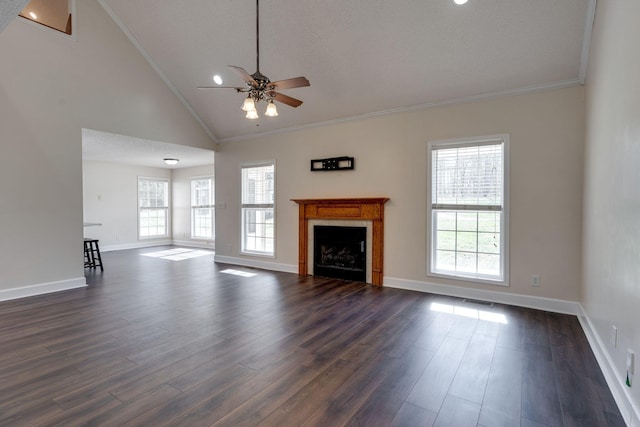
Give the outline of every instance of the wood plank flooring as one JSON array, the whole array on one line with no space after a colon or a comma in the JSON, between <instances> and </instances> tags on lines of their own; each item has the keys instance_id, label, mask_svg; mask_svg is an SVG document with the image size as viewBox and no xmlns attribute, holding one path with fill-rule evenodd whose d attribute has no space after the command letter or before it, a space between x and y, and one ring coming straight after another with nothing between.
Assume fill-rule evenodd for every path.
<instances>
[{"instance_id":1,"label":"wood plank flooring","mask_svg":"<svg viewBox=\"0 0 640 427\"><path fill-rule=\"evenodd\" d=\"M104 273L87 271L89 288L0 303L0 426L341 426L625 426L576 317L501 305L489 306L445 297L330 279L315 278L215 264L212 255L178 261L140 255L169 247L103 253ZM250 278L222 272L228 269L256 274Z\"/></svg>"}]
</instances>

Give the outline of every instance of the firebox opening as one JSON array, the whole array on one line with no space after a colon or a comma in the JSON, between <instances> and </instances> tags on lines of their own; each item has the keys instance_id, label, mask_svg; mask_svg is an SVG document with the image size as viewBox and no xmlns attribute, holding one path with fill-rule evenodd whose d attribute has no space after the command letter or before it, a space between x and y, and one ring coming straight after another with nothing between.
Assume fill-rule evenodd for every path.
<instances>
[{"instance_id":1,"label":"firebox opening","mask_svg":"<svg viewBox=\"0 0 640 427\"><path fill-rule=\"evenodd\" d=\"M367 227L324 226L316 225L314 229L314 250L313 254L314 268L313 275L356 281L366 282L366 241Z\"/></svg>"}]
</instances>

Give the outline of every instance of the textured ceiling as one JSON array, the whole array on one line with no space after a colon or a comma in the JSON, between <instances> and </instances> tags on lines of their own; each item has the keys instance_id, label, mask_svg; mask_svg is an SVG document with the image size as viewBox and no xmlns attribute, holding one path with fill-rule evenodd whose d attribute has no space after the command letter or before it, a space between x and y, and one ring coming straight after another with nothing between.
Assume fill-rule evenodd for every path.
<instances>
[{"instance_id":1,"label":"textured ceiling","mask_svg":"<svg viewBox=\"0 0 640 427\"><path fill-rule=\"evenodd\" d=\"M29 0L2 0L0 3L0 32L2 32L7 25L14 19L17 17L21 10L25 7Z\"/></svg>"},{"instance_id":2,"label":"textured ceiling","mask_svg":"<svg viewBox=\"0 0 640 427\"><path fill-rule=\"evenodd\" d=\"M87 129L82 129L82 138L83 160L117 163L161 168L174 169L214 164L214 151L174 144L159 142ZM164 163L163 158L170 158L179 159L179 163L170 167Z\"/></svg>"},{"instance_id":3,"label":"textured ceiling","mask_svg":"<svg viewBox=\"0 0 640 427\"><path fill-rule=\"evenodd\" d=\"M272 80L306 76L312 87L287 90L282 93L304 100L304 104L296 109L280 104L278 118L263 117L263 106L258 107L262 118L256 121L246 120L239 108L244 96L231 89L198 90L197 86L212 85L212 75L221 74L226 85L239 86L243 83L226 65L238 65L253 74L256 68L255 45L255 2L251 0L188 0L177 2L149 0L98 0L114 19L144 52L173 88L194 111L220 142L228 142L260 133L279 131L333 121L496 94L580 84L586 60L594 0L470 0L465 6L457 6L450 0L404 0L392 1L370 0L263 0L260 5L260 71Z\"/></svg>"}]
</instances>

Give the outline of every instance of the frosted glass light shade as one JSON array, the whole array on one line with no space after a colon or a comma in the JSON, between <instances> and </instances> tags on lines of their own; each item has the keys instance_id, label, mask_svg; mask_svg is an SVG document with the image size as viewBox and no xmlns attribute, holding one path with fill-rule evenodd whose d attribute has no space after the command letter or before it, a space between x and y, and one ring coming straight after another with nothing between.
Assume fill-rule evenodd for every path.
<instances>
[{"instance_id":1,"label":"frosted glass light shade","mask_svg":"<svg viewBox=\"0 0 640 427\"><path fill-rule=\"evenodd\" d=\"M266 116L273 117L278 116L278 113L276 105L272 102L269 102L266 109L265 114Z\"/></svg>"},{"instance_id":2,"label":"frosted glass light shade","mask_svg":"<svg viewBox=\"0 0 640 427\"><path fill-rule=\"evenodd\" d=\"M241 109L246 112L253 110L255 111L255 104L252 98L251 97L247 97L244 101Z\"/></svg>"}]
</instances>

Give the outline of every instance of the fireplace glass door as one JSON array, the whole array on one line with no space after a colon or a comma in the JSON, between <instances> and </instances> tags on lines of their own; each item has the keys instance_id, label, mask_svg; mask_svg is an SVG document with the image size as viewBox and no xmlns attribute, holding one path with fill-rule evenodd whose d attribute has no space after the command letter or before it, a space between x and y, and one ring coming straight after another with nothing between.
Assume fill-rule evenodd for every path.
<instances>
[{"instance_id":1,"label":"fireplace glass door","mask_svg":"<svg viewBox=\"0 0 640 427\"><path fill-rule=\"evenodd\" d=\"M319 226L314 226L314 251L313 255L314 265L314 275L355 281L366 282L366 227Z\"/></svg>"}]
</instances>

